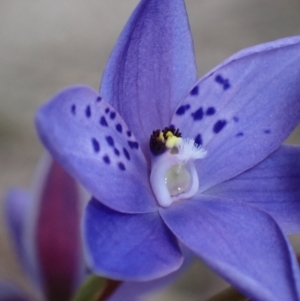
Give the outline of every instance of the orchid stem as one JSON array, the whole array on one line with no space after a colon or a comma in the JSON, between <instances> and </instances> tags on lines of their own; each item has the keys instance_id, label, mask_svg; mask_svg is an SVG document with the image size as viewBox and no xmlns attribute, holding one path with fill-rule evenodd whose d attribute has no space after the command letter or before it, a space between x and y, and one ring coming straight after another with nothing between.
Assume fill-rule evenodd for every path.
<instances>
[{"instance_id":1,"label":"orchid stem","mask_svg":"<svg viewBox=\"0 0 300 301\"><path fill-rule=\"evenodd\" d=\"M108 299L115 291L121 284L123 282L114 280L106 279L107 283L105 288L103 292L97 301L103 301L108 300Z\"/></svg>"},{"instance_id":2,"label":"orchid stem","mask_svg":"<svg viewBox=\"0 0 300 301\"><path fill-rule=\"evenodd\" d=\"M250 300L232 287L230 287L224 290L212 297L206 300L207 301L245 301Z\"/></svg>"}]
</instances>

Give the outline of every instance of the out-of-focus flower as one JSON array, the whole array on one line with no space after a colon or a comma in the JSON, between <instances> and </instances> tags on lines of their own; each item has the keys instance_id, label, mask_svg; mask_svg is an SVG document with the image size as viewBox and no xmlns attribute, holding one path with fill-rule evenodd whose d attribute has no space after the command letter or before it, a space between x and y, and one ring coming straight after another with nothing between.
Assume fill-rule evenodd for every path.
<instances>
[{"instance_id":1,"label":"out-of-focus flower","mask_svg":"<svg viewBox=\"0 0 300 301\"><path fill-rule=\"evenodd\" d=\"M299 176L299 147L279 146L300 121L300 37L288 38L246 49L234 55L212 70L195 84L196 72L192 41L183 0L142 0L134 12L121 35L105 70L99 95L90 88L81 86L69 88L59 93L38 111L36 122L41 140L56 159L92 193L93 197L86 209L84 228L86 251L91 268L95 272L115 279L144 281L160 277L178 269L183 260L177 239L187 246L214 270L246 295L256 300L299 300L300 292L299 268L294 254L281 229L289 233L300 230Z\"/></svg>"},{"instance_id":2,"label":"out-of-focus flower","mask_svg":"<svg viewBox=\"0 0 300 301\"><path fill-rule=\"evenodd\" d=\"M31 301L21 289L11 283L2 281L1 283L0 281L0 300L3 301Z\"/></svg>"},{"instance_id":3,"label":"out-of-focus flower","mask_svg":"<svg viewBox=\"0 0 300 301\"><path fill-rule=\"evenodd\" d=\"M81 220L82 205L78 186L74 180L63 170L61 166L51 159L47 157L43 162L35 184L35 188L31 193L18 189L11 189L6 196L5 211L8 227L16 250L25 272L33 281L36 286L43 294L47 300L63 301L70 300L75 290L84 278L85 268L83 258L80 228Z\"/></svg>"}]
</instances>

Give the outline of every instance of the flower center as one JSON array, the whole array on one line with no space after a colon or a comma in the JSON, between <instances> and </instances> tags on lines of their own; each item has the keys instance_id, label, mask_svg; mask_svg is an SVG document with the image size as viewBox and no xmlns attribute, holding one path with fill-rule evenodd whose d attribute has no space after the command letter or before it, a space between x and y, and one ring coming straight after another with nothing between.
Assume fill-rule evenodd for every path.
<instances>
[{"instance_id":1,"label":"flower center","mask_svg":"<svg viewBox=\"0 0 300 301\"><path fill-rule=\"evenodd\" d=\"M199 184L198 175L194 164L194 160L201 159L206 156L206 151L192 139L187 138L183 139L179 130L171 127L168 127L163 130L159 130L153 131L150 140L150 149L152 153L151 171L150 178L151 186L159 204L164 207L168 207L175 201L192 197L198 190Z\"/></svg>"}]
</instances>

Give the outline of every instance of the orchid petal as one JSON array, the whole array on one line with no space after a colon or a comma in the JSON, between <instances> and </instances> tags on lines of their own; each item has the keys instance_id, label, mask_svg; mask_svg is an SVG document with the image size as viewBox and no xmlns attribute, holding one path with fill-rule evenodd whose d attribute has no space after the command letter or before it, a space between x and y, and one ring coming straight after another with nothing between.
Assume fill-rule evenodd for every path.
<instances>
[{"instance_id":1,"label":"orchid petal","mask_svg":"<svg viewBox=\"0 0 300 301\"><path fill-rule=\"evenodd\" d=\"M81 208L79 188L73 179L55 161L49 160L44 163L42 173L39 176L39 180L31 208L30 213L27 217L27 231L26 236L28 244L27 253L28 261L31 265L29 271L31 270L34 278L39 277L39 283L37 283L49 300L68 300L83 277L84 271L84 267L80 233L81 216Z\"/></svg>"},{"instance_id":2,"label":"orchid petal","mask_svg":"<svg viewBox=\"0 0 300 301\"><path fill-rule=\"evenodd\" d=\"M16 286L10 283L1 281L3 282L0 282L0 301L27 301L31 300L23 291Z\"/></svg>"},{"instance_id":3,"label":"orchid petal","mask_svg":"<svg viewBox=\"0 0 300 301\"><path fill-rule=\"evenodd\" d=\"M171 122L182 131L183 135L194 139L206 149L208 154L205 160L198 160L197 164L200 181L200 190L204 191L214 185L230 179L255 165L264 159L272 152L278 148L300 121L300 71L299 67L300 61L300 37L284 39L250 48L234 55L222 64L214 69L198 82L178 108Z\"/></svg>"},{"instance_id":4,"label":"orchid petal","mask_svg":"<svg viewBox=\"0 0 300 301\"><path fill-rule=\"evenodd\" d=\"M182 256L176 239L164 224L157 212L142 214L124 214L110 209L93 198L89 203L85 212L84 223L84 234L87 258L89 264L93 272L108 278L130 281L146 281L155 279L166 275L178 269L182 263Z\"/></svg>"},{"instance_id":5,"label":"orchid petal","mask_svg":"<svg viewBox=\"0 0 300 301\"><path fill-rule=\"evenodd\" d=\"M282 146L266 159L253 168L230 180L222 183L213 187L204 193L207 194L223 197L233 200L246 202L269 213L289 235L299 233L300 229L300 147L292 146Z\"/></svg>"},{"instance_id":6,"label":"orchid petal","mask_svg":"<svg viewBox=\"0 0 300 301\"><path fill-rule=\"evenodd\" d=\"M120 286L108 300L109 301L123 301L126 295L126 300L135 301L140 301L145 296L153 293L165 287L175 281L191 264L194 261L195 257L192 252L191 252L186 248L182 245L182 250L184 257L183 263L178 270L165 276L151 281L141 282L133 282L129 281L127 282L123 282Z\"/></svg>"},{"instance_id":7,"label":"orchid petal","mask_svg":"<svg viewBox=\"0 0 300 301\"><path fill-rule=\"evenodd\" d=\"M155 199L152 195L148 177L147 165L143 153L133 135L117 112L90 88L82 87L72 87L61 92L39 110L37 117L37 128L41 139L57 161L93 195L107 206L120 211L133 213L155 211L157 207Z\"/></svg>"},{"instance_id":8,"label":"orchid petal","mask_svg":"<svg viewBox=\"0 0 300 301\"><path fill-rule=\"evenodd\" d=\"M25 257L24 251L23 238L26 215L28 214L28 209L30 202L30 197L28 192L17 188L13 188L8 191L5 197L5 211L6 222L9 230L10 236L12 240L18 256L22 264L24 264Z\"/></svg>"},{"instance_id":9,"label":"orchid petal","mask_svg":"<svg viewBox=\"0 0 300 301\"><path fill-rule=\"evenodd\" d=\"M299 300L300 294L300 275L297 261L291 247L273 218L264 212L246 204L235 202L231 202L221 199L204 196L176 203L169 208L160 210L162 217L171 230L178 238L183 243L193 251L216 272L245 295L255 300L274 301L288 300L293 301Z\"/></svg>"},{"instance_id":10,"label":"orchid petal","mask_svg":"<svg viewBox=\"0 0 300 301\"><path fill-rule=\"evenodd\" d=\"M102 79L100 94L116 108L133 131L147 157L149 157L149 151L148 142L152 131L169 125L172 114L181 99L196 80L197 73L192 40L184 2L180 0L142 0L133 13L122 33L110 57Z\"/></svg>"}]
</instances>

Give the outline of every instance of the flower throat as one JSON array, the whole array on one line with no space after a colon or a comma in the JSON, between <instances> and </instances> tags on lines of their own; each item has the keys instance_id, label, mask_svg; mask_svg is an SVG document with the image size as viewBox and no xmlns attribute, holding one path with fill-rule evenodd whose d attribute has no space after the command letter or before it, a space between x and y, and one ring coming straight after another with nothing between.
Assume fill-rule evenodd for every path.
<instances>
[{"instance_id":1,"label":"flower throat","mask_svg":"<svg viewBox=\"0 0 300 301\"><path fill-rule=\"evenodd\" d=\"M163 207L168 207L175 201L192 197L198 190L199 184L198 175L194 164L194 160L201 159L206 156L206 151L192 139L186 138L182 138L182 135L179 130L172 127L167 127L162 130L154 130L151 136L149 145L152 155L150 180L153 192L154 193L159 204Z\"/></svg>"}]
</instances>

